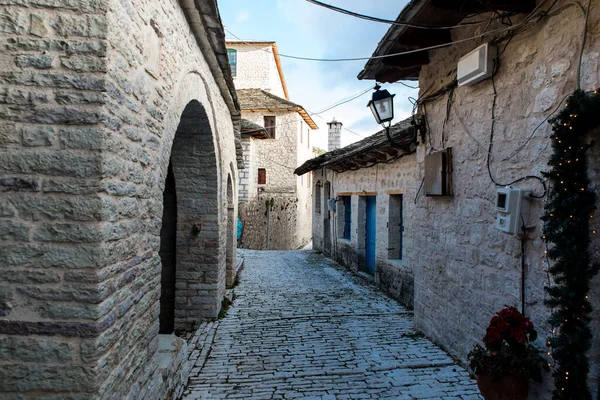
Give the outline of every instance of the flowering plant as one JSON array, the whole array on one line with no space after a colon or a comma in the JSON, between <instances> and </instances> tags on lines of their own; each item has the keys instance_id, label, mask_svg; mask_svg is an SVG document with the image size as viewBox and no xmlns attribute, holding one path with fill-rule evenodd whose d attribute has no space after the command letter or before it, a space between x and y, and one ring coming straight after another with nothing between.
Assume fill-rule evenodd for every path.
<instances>
[{"instance_id":1,"label":"flowering plant","mask_svg":"<svg viewBox=\"0 0 600 400\"><path fill-rule=\"evenodd\" d=\"M470 366L477 376L485 372L493 381L509 373L520 373L537 381L541 381L541 371L540 366L543 360L538 350L530 344L537 339L537 333L532 322L514 307L507 306L493 316L483 339L486 349L477 344L469 354Z\"/></svg>"}]
</instances>

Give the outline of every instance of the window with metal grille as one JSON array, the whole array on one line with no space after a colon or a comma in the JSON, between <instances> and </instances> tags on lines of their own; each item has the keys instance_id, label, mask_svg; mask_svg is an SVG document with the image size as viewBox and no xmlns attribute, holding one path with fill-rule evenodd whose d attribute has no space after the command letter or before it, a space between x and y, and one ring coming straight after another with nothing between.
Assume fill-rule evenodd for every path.
<instances>
[{"instance_id":1,"label":"window with metal grille","mask_svg":"<svg viewBox=\"0 0 600 400\"><path fill-rule=\"evenodd\" d=\"M236 77L237 71L237 50L233 49L227 49L228 59L231 71L232 77Z\"/></svg>"},{"instance_id":2,"label":"window with metal grille","mask_svg":"<svg viewBox=\"0 0 600 400\"><path fill-rule=\"evenodd\" d=\"M276 130L276 117L274 116L264 116L264 126L267 132L268 137L273 139L275 138Z\"/></svg>"},{"instance_id":3,"label":"window with metal grille","mask_svg":"<svg viewBox=\"0 0 600 400\"><path fill-rule=\"evenodd\" d=\"M260 168L258 170L258 184L266 184L266 169Z\"/></svg>"}]
</instances>

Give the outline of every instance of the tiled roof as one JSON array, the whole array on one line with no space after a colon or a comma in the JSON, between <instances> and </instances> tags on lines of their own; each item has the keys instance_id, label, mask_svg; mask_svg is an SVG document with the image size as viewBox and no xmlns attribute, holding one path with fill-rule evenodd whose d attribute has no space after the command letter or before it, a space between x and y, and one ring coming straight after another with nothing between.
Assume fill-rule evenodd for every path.
<instances>
[{"instance_id":1,"label":"tiled roof","mask_svg":"<svg viewBox=\"0 0 600 400\"><path fill-rule=\"evenodd\" d=\"M246 119L241 118L241 134L247 134L257 138L266 138L267 132L265 128L261 126Z\"/></svg>"},{"instance_id":2,"label":"tiled roof","mask_svg":"<svg viewBox=\"0 0 600 400\"><path fill-rule=\"evenodd\" d=\"M414 119L410 118L392 125L390 129L390 136L393 142L388 139L385 129L378 132L362 140L349 145L323 154L315 158L308 160L294 171L295 174L301 175L314 170L325 167L341 172L351 169L357 169L370 166L382 162L390 162L407 154L411 154L415 148L414 144L416 140L416 127L413 123ZM419 122L419 116L414 118Z\"/></svg>"},{"instance_id":3,"label":"tiled roof","mask_svg":"<svg viewBox=\"0 0 600 400\"><path fill-rule=\"evenodd\" d=\"M241 89L237 91L240 107L242 111L297 111L312 129L319 129L310 116L302 106L280 97L261 89Z\"/></svg>"}]
</instances>

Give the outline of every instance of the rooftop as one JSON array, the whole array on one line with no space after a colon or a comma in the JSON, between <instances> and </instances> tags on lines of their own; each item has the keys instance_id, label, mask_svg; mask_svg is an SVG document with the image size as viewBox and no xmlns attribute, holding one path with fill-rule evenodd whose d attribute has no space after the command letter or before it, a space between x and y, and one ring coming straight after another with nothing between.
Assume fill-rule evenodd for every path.
<instances>
[{"instance_id":1,"label":"rooftop","mask_svg":"<svg viewBox=\"0 0 600 400\"><path fill-rule=\"evenodd\" d=\"M261 89L239 89L237 94L241 110L244 111L265 111L269 112L284 111L295 111L299 113L310 128L316 130L318 127L310 116L303 107L286 99L280 97Z\"/></svg>"},{"instance_id":2,"label":"rooftop","mask_svg":"<svg viewBox=\"0 0 600 400\"><path fill-rule=\"evenodd\" d=\"M397 25L392 25L377 46L372 56L380 56L418 50L413 53L383 58L370 59L357 77L362 80L369 79L383 83L401 80L417 80L422 66L429 64L429 51L420 49L436 46L443 47L452 43L451 29L465 19L477 14L465 23L479 25L483 27L489 22L484 16L476 16L485 12L507 13L512 14L531 12L535 7L536 0L521 0L517 1L497 0L411 0L396 18Z\"/></svg>"},{"instance_id":3,"label":"rooftop","mask_svg":"<svg viewBox=\"0 0 600 400\"><path fill-rule=\"evenodd\" d=\"M379 163L389 163L415 151L416 129L412 117L391 126L390 131L391 142L388 138L385 129L378 132L362 140L341 148L323 154L307 161L293 172L298 175L302 175L314 170L321 168L326 167L337 172L343 172L347 170L352 170L369 167ZM421 119L418 116L414 119Z\"/></svg>"}]
</instances>

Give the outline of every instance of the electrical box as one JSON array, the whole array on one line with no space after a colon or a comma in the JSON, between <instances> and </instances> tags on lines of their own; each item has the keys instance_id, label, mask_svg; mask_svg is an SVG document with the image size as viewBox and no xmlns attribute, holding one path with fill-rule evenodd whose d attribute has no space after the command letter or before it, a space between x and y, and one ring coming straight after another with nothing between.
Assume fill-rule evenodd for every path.
<instances>
[{"instance_id":1,"label":"electrical box","mask_svg":"<svg viewBox=\"0 0 600 400\"><path fill-rule=\"evenodd\" d=\"M522 227L527 225L529 214L529 204L526 198L532 192L529 190L508 187L497 189L495 209L497 214L496 217L495 228L501 231L514 235L522 232Z\"/></svg>"},{"instance_id":2,"label":"electrical box","mask_svg":"<svg viewBox=\"0 0 600 400\"><path fill-rule=\"evenodd\" d=\"M424 161L425 168L424 189L426 196L452 196L452 152L450 147L445 149L425 156Z\"/></svg>"},{"instance_id":3,"label":"electrical box","mask_svg":"<svg viewBox=\"0 0 600 400\"><path fill-rule=\"evenodd\" d=\"M460 59L458 63L457 74L458 86L472 85L492 76L494 72L494 62L497 55L497 47L487 44L487 43L479 47Z\"/></svg>"}]
</instances>

